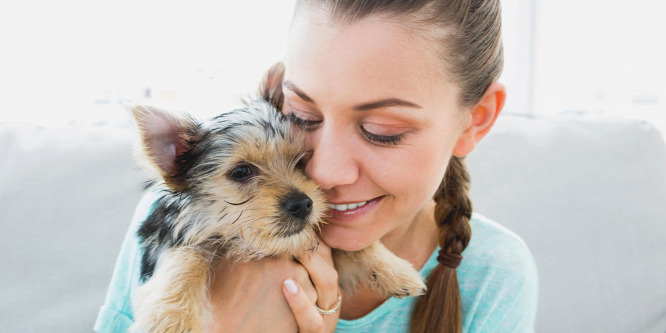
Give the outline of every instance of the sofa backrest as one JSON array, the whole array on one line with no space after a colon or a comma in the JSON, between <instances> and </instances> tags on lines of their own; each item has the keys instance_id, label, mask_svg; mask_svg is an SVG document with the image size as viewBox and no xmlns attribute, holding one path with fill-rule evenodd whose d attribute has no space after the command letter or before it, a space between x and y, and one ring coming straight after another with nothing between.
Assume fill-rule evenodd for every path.
<instances>
[{"instance_id":1,"label":"sofa backrest","mask_svg":"<svg viewBox=\"0 0 666 333\"><path fill-rule=\"evenodd\" d=\"M104 298L121 242L126 231L134 208L140 197L143 177L133 161L129 127L103 126L70 126L50 128L13 124L0 124L0 272L0 332L91 332L93 324Z\"/></svg>"},{"instance_id":2,"label":"sofa backrest","mask_svg":"<svg viewBox=\"0 0 666 333\"><path fill-rule=\"evenodd\" d=\"M537 332L666 332L666 149L663 136L650 125L642 121L577 117L573 118L539 118L502 115L495 127L468 158L472 182L472 196L476 211L515 231L526 241L536 260L540 281L539 309L537 315Z\"/></svg>"}]
</instances>

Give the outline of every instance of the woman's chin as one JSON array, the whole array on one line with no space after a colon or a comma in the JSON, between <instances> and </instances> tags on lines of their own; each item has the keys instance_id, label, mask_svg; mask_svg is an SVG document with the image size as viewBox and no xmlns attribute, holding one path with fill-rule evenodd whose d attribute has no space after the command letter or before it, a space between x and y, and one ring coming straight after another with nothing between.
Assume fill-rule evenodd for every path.
<instances>
[{"instance_id":1,"label":"woman's chin","mask_svg":"<svg viewBox=\"0 0 666 333\"><path fill-rule=\"evenodd\" d=\"M370 246L374 241L363 236L359 231L342 230L334 227L332 228L326 228L329 226L324 226L322 229L321 237L325 244L332 248L347 251L358 251Z\"/></svg>"}]
</instances>

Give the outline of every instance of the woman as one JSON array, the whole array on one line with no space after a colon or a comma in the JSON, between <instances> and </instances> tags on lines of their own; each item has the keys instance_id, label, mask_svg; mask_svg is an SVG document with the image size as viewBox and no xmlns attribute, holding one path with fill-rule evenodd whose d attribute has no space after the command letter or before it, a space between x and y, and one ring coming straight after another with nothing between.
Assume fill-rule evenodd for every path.
<instances>
[{"instance_id":1,"label":"woman","mask_svg":"<svg viewBox=\"0 0 666 333\"><path fill-rule=\"evenodd\" d=\"M306 132L305 172L320 185L333 208L321 234L322 244L314 254L299 261L265 260L243 264L225 263L216 273L211 289L213 304L212 332L324 332L341 331L487 332L532 332L536 308L536 271L530 252L518 237L479 215L472 216L468 177L463 159L490 130L504 105L505 88L496 81L503 66L498 0L431 1L381 1L305 0L297 1L284 68L276 67L269 73L267 90L289 119ZM428 294L399 300L362 287L356 294L344 294L339 288L329 249L361 250L377 239L402 259L406 259L427 278ZM130 234L121 254L107 301L95 327L103 333L131 325L130 292L136 285L136 252L136 239ZM144 218L152 198L146 198L137 212L134 223ZM340 295L343 304L335 306Z\"/></svg>"}]
</instances>

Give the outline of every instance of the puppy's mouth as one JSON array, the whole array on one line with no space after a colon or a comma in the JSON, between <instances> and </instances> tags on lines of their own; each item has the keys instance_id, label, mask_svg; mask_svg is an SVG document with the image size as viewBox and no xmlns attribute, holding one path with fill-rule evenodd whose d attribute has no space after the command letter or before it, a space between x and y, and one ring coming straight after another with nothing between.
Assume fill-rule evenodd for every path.
<instances>
[{"instance_id":1,"label":"puppy's mouth","mask_svg":"<svg viewBox=\"0 0 666 333\"><path fill-rule=\"evenodd\" d=\"M287 218L280 229L279 235L282 237L290 237L297 234L301 232L305 229L308 224L307 220L305 219Z\"/></svg>"}]
</instances>

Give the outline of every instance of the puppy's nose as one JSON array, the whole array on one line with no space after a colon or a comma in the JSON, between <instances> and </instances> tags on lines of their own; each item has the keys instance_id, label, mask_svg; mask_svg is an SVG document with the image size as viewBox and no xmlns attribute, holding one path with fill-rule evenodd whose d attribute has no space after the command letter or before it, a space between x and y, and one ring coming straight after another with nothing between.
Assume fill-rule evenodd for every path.
<instances>
[{"instance_id":1,"label":"puppy's nose","mask_svg":"<svg viewBox=\"0 0 666 333\"><path fill-rule=\"evenodd\" d=\"M299 191L297 192L293 192L286 196L281 202L282 207L286 212L295 217L303 219L308 216L311 212L313 203L311 199L306 195Z\"/></svg>"}]
</instances>

